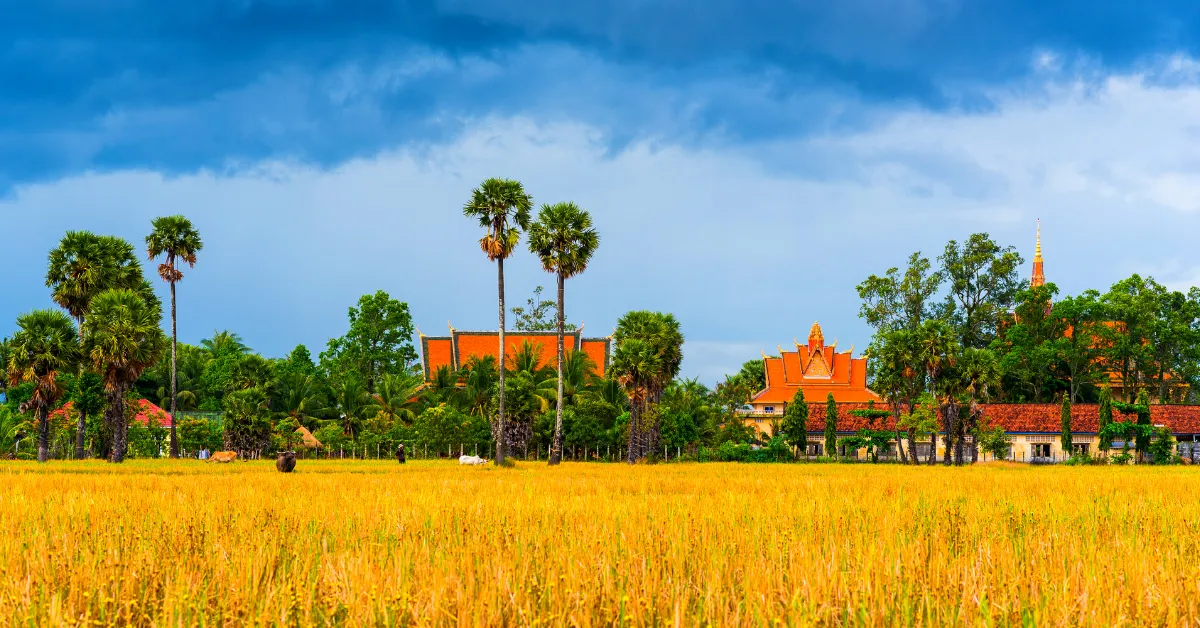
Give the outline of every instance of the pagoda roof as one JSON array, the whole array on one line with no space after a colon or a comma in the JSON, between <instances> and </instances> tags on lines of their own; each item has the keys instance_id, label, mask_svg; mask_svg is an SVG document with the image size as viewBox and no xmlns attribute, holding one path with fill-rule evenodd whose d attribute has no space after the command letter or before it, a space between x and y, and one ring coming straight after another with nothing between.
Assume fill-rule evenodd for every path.
<instances>
[{"instance_id":1,"label":"pagoda roof","mask_svg":"<svg viewBox=\"0 0 1200 628\"><path fill-rule=\"evenodd\" d=\"M784 351L781 346L777 357L764 357L766 387L750 400L754 403L783 403L791 401L797 391L803 389L808 400L824 400L831 392L837 402L861 402L878 401L882 398L868 388L866 382L866 359L853 357L853 347L848 351L838 352L836 339L833 345L826 346L823 331L818 323L814 323L810 329L807 345L794 341L795 351Z\"/></svg>"}]
</instances>

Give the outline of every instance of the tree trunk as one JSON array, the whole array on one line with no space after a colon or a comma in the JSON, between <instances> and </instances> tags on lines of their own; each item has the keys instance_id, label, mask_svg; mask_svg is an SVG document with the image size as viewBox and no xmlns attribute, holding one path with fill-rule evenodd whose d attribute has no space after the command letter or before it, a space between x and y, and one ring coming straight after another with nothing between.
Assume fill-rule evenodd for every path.
<instances>
[{"instance_id":1,"label":"tree trunk","mask_svg":"<svg viewBox=\"0 0 1200 628\"><path fill-rule=\"evenodd\" d=\"M558 312L557 324L557 401L554 440L549 465L553 466L559 464L562 458L564 393L564 329L565 325L564 302L565 280L562 274L558 272L557 308Z\"/></svg>"},{"instance_id":2,"label":"tree trunk","mask_svg":"<svg viewBox=\"0 0 1200 628\"><path fill-rule=\"evenodd\" d=\"M77 460L83 459L84 455L86 424L87 414L80 410L77 425L75 456Z\"/></svg>"},{"instance_id":3,"label":"tree trunk","mask_svg":"<svg viewBox=\"0 0 1200 628\"><path fill-rule=\"evenodd\" d=\"M638 459L637 452L639 443L640 415L641 415L640 402L636 399L631 403L630 410L629 437L627 455L627 463L632 464Z\"/></svg>"},{"instance_id":4,"label":"tree trunk","mask_svg":"<svg viewBox=\"0 0 1200 628\"><path fill-rule=\"evenodd\" d=\"M493 435L496 445L495 465L499 466L504 462L506 450L505 441L505 372L506 368L505 333L505 301L503 257L497 258L498 278L499 326L499 352L498 356L499 368L498 393L498 415Z\"/></svg>"},{"instance_id":5,"label":"tree trunk","mask_svg":"<svg viewBox=\"0 0 1200 628\"><path fill-rule=\"evenodd\" d=\"M952 397L948 397L946 403L941 406L943 419L944 439L944 449L943 464L948 465L952 464L954 445L954 438L957 428L956 424L957 414L954 407L954 402Z\"/></svg>"},{"instance_id":6,"label":"tree trunk","mask_svg":"<svg viewBox=\"0 0 1200 628\"><path fill-rule=\"evenodd\" d=\"M123 395L123 391L109 392L109 408L110 420L113 430L112 446L110 456L110 462L119 463L124 462L127 446L127 426Z\"/></svg>"},{"instance_id":7,"label":"tree trunk","mask_svg":"<svg viewBox=\"0 0 1200 628\"><path fill-rule=\"evenodd\" d=\"M43 403L38 410L38 424L37 428L38 434L38 461L42 463L46 462L49 457L49 407Z\"/></svg>"},{"instance_id":8,"label":"tree trunk","mask_svg":"<svg viewBox=\"0 0 1200 628\"><path fill-rule=\"evenodd\" d=\"M904 450L903 438L899 427L900 407L898 399L893 399L893 406L894 428L896 435L896 440L898 455L902 464L907 464L907 456Z\"/></svg>"},{"instance_id":9,"label":"tree trunk","mask_svg":"<svg viewBox=\"0 0 1200 628\"><path fill-rule=\"evenodd\" d=\"M177 417L177 330L176 307L176 282L170 281L171 303L171 330L172 334L171 347L171 398L170 409L171 419L169 457L175 459L179 458L179 446L176 429Z\"/></svg>"}]
</instances>

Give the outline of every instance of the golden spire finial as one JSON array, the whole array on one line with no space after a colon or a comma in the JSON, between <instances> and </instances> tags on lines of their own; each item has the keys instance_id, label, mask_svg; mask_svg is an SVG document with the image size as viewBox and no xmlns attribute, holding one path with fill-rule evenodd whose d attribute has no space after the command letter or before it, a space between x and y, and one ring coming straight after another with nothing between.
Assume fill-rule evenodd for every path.
<instances>
[{"instance_id":1,"label":"golden spire finial","mask_svg":"<svg viewBox=\"0 0 1200 628\"><path fill-rule=\"evenodd\" d=\"M814 322L814 323L810 330L809 339L810 350L813 347L823 347L824 343L824 338L819 322Z\"/></svg>"},{"instance_id":2,"label":"golden spire finial","mask_svg":"<svg viewBox=\"0 0 1200 628\"><path fill-rule=\"evenodd\" d=\"M1037 222L1036 242L1035 253L1035 261L1042 261L1042 250L1040 238L1040 217Z\"/></svg>"}]
</instances>

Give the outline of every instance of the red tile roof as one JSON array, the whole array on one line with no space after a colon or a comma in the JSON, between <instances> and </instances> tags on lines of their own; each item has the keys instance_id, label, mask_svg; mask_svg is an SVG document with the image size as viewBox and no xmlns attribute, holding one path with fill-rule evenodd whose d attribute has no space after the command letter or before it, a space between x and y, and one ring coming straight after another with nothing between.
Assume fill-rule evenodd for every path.
<instances>
[{"instance_id":1,"label":"red tile roof","mask_svg":"<svg viewBox=\"0 0 1200 628\"><path fill-rule=\"evenodd\" d=\"M984 419L990 424L999 426L1011 433L1061 433L1061 406L1057 404L983 404ZM1200 434L1200 405L1151 405L1151 422L1155 425L1163 425L1169 428L1176 434ZM1072 408L1072 431L1079 433L1096 433L1098 429L1099 406L1095 404L1074 404ZM867 408L866 403L838 403L838 432L851 432L868 427L866 419L850 415L851 410ZM809 400L810 411L808 426L810 432L821 432L824 426L826 405L824 400ZM891 416L875 421L875 429L894 429L894 421ZM1134 417L1122 415L1114 409L1114 421L1131 421ZM890 409L887 404L875 403L874 409Z\"/></svg>"},{"instance_id":2,"label":"red tile roof","mask_svg":"<svg viewBox=\"0 0 1200 628\"><path fill-rule=\"evenodd\" d=\"M148 424L149 417L153 416L161 427L168 428L172 427L173 419L170 413L166 412L155 404L145 399L140 399L136 401L139 409L138 413L134 416L134 420L144 425ZM68 402L60 408L51 413L51 418L57 418L70 412L73 407L73 402Z\"/></svg>"}]
</instances>

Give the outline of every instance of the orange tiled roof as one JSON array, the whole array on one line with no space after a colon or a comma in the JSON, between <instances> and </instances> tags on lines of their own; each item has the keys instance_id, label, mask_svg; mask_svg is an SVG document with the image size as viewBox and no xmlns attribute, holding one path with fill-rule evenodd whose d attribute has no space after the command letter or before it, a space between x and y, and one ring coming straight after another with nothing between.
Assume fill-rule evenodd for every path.
<instances>
[{"instance_id":1,"label":"orange tiled roof","mask_svg":"<svg viewBox=\"0 0 1200 628\"><path fill-rule=\"evenodd\" d=\"M447 365L456 370L465 365L471 357L497 356L499 349L498 331L463 331L451 329L452 336L440 337L420 336L424 373L427 380L442 366ZM508 362L527 341L542 348L538 367L551 366L555 363L557 352L557 333L552 331L505 331L505 357ZM611 353L611 340L607 338L582 338L577 330L565 332L564 340L566 354L576 350L584 350L596 365L598 376L603 376L608 367Z\"/></svg>"}]
</instances>

